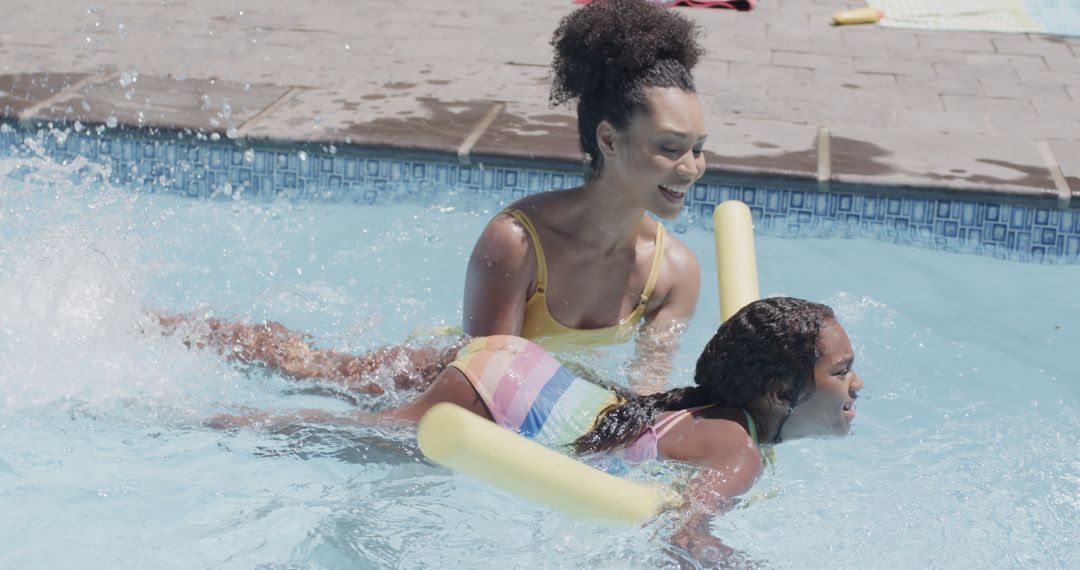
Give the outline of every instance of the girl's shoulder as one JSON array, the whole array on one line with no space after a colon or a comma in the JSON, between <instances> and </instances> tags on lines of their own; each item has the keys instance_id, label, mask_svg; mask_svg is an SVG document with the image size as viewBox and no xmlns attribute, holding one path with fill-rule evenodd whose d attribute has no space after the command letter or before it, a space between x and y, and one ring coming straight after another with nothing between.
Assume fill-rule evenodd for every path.
<instances>
[{"instance_id":1,"label":"girl's shoulder","mask_svg":"<svg viewBox=\"0 0 1080 570\"><path fill-rule=\"evenodd\" d=\"M719 406L695 412L691 417L679 422L659 442L660 451L666 456L673 459L703 463L723 463L732 465L751 464L761 465L760 455L755 441L748 432L745 417L740 409L726 406Z\"/></svg>"}]
</instances>

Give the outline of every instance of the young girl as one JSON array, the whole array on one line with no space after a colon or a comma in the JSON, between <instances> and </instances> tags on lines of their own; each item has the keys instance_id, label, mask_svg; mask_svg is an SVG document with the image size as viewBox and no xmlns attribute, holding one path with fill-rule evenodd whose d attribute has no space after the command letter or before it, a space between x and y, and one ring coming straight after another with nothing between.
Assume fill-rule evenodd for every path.
<instances>
[{"instance_id":1,"label":"young girl","mask_svg":"<svg viewBox=\"0 0 1080 570\"><path fill-rule=\"evenodd\" d=\"M220 427L264 421L310 420L355 423L392 420L417 421L433 404L450 402L550 446L567 446L577 453L610 450L630 460L661 458L693 462L708 467L688 486L686 518L673 540L700 559L727 550L708 530L709 515L729 509L733 498L748 491L763 469L762 447L801 437L847 434L856 414L854 404L863 382L853 369L854 354L850 341L829 307L800 299L777 297L752 302L723 323L704 349L696 365L694 385L645 396L634 396L577 378L538 345L517 336L482 337L470 343L418 398L398 409L376 415L360 412L342 417L307 411L284 417L218 417L213 424Z\"/></svg>"},{"instance_id":2,"label":"young girl","mask_svg":"<svg viewBox=\"0 0 1080 570\"><path fill-rule=\"evenodd\" d=\"M505 334L525 337L554 352L626 342L639 332L629 385L637 393L652 393L664 388L684 322L692 316L699 294L699 266L694 254L651 217L672 220L681 212L686 193L705 171L703 111L690 72L702 53L695 26L683 16L646 0L602 0L567 15L554 34L552 104L576 102L580 143L588 163L584 186L529 196L512 204L488 224L472 251L466 277L462 332L471 337ZM399 388L422 388L431 371L443 368L461 344L445 349L392 346L359 356L314 348L305 336L276 323L251 325L210 319L207 339L240 359L265 364L297 378L320 378L339 382L358 392L382 392L382 388L362 379L385 363L407 358L414 365L394 379Z\"/></svg>"}]
</instances>

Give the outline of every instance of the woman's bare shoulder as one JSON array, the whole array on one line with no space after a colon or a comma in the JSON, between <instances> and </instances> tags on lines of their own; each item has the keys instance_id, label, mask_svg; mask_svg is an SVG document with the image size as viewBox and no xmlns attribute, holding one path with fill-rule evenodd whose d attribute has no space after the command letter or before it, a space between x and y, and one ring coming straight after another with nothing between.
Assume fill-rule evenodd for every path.
<instances>
[{"instance_id":1,"label":"woman's bare shoulder","mask_svg":"<svg viewBox=\"0 0 1080 570\"><path fill-rule=\"evenodd\" d=\"M664 262L668 270L684 275L691 271L695 273L700 271L699 263L697 257L692 250L672 233L668 232L665 239Z\"/></svg>"}]
</instances>

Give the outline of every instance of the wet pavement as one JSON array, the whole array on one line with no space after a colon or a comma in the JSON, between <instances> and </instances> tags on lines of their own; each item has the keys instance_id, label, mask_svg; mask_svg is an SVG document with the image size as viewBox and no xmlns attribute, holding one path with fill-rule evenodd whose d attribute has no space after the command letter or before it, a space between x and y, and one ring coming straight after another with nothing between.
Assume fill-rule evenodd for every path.
<instances>
[{"instance_id":1,"label":"wet pavement","mask_svg":"<svg viewBox=\"0 0 1080 570\"><path fill-rule=\"evenodd\" d=\"M550 35L562 17L578 7L569 0L533 0L511 3L488 0L411 0L399 3L311 1L212 2L208 0L112 1L73 4L56 0L6 0L0 10L0 115L29 124L44 121L193 130L256 145L265 140L386 147L444 155L463 162L539 160L570 165L580 163L573 109L548 107ZM841 0L761 0L752 12L680 8L702 27L706 57L694 73L707 112L709 177L743 183L825 188L852 186L872 190L967 196L1054 208L1080 208L1080 38L1017 34L912 31L866 26L832 27L830 14L858 4Z\"/></svg>"}]
</instances>

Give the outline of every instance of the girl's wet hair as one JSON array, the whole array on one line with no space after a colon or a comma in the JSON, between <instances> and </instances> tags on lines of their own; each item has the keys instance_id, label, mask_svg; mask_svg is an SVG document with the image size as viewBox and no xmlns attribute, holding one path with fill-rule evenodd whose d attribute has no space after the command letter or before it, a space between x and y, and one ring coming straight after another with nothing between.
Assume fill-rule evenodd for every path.
<instances>
[{"instance_id":1,"label":"girl's wet hair","mask_svg":"<svg viewBox=\"0 0 1080 570\"><path fill-rule=\"evenodd\" d=\"M678 13L646 0L600 0L584 7L563 18L551 41L556 53L552 65L553 81L549 100L553 106L576 100L580 144L588 159L589 178L597 177L604 167L595 134L599 123L605 119L618 130L624 130L636 114L649 110L644 90L649 87L676 88L689 92L695 91L691 70L704 52L697 41L698 29L690 20Z\"/></svg>"},{"instance_id":2,"label":"girl's wet hair","mask_svg":"<svg viewBox=\"0 0 1080 570\"><path fill-rule=\"evenodd\" d=\"M743 408L759 398L776 393L792 407L812 395L814 365L819 356L818 339L824 322L835 318L832 310L826 305L789 297L774 297L752 302L723 323L698 358L694 379L695 386L679 388L663 393L633 398L604 412L593 429L574 442L574 448L579 453L605 450L629 444L663 412L713 404Z\"/></svg>"}]
</instances>

